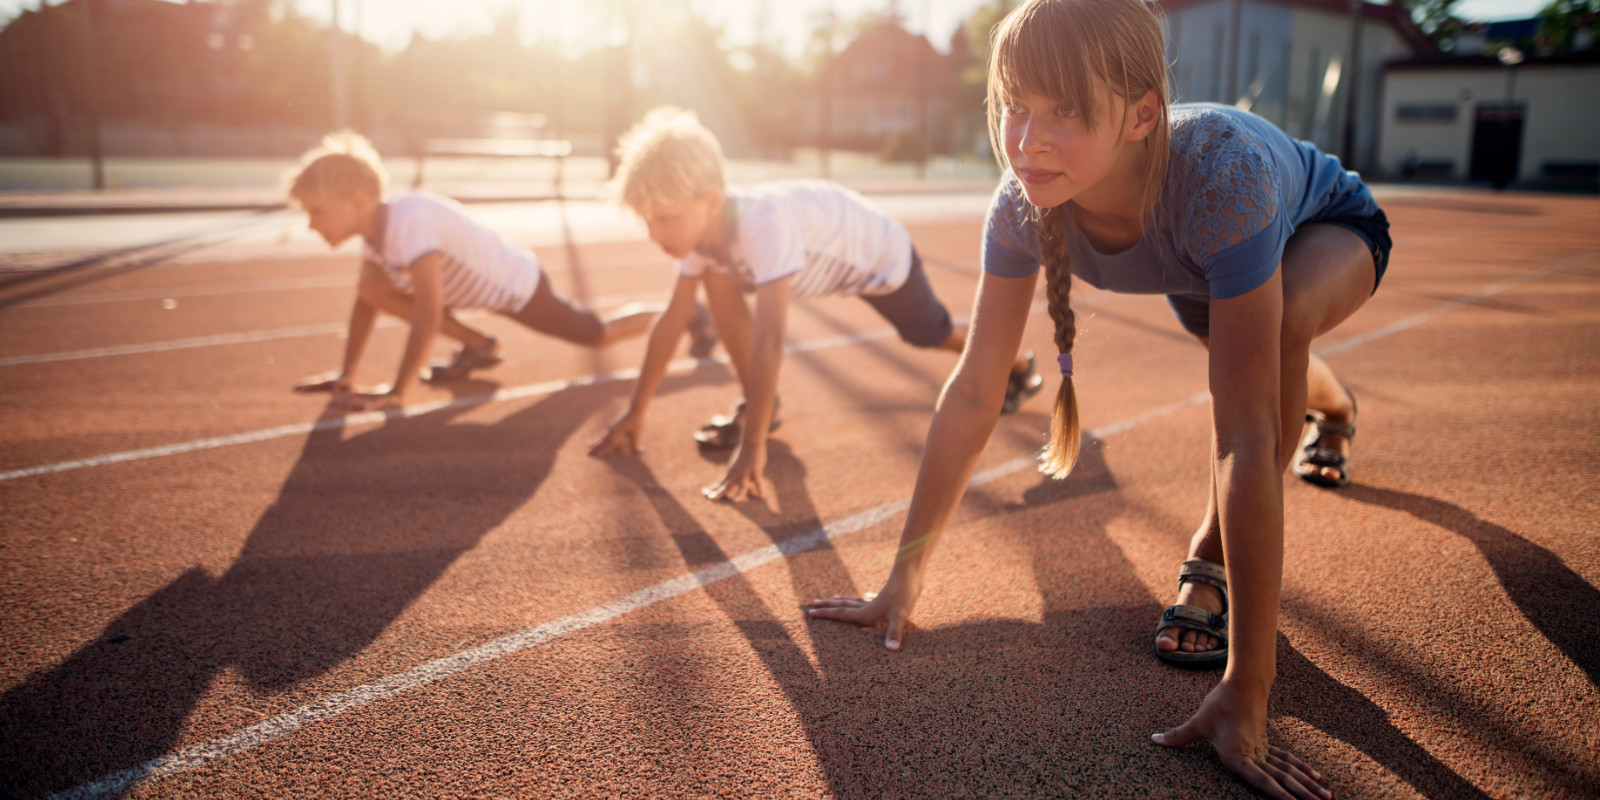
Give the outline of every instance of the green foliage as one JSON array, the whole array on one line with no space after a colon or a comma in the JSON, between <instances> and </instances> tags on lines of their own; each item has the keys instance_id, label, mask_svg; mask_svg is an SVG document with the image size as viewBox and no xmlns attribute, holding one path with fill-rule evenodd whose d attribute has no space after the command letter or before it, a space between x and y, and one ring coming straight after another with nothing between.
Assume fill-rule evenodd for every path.
<instances>
[{"instance_id":1,"label":"green foliage","mask_svg":"<svg viewBox=\"0 0 1600 800\"><path fill-rule=\"evenodd\" d=\"M1539 39L1540 48L1563 53L1573 49L1575 34L1579 28L1588 27L1593 36L1597 20L1600 16L1600 0L1554 0L1540 12L1541 24Z\"/></svg>"},{"instance_id":2,"label":"green foliage","mask_svg":"<svg viewBox=\"0 0 1600 800\"><path fill-rule=\"evenodd\" d=\"M1427 37L1442 50L1448 51L1453 48L1454 38L1460 27L1460 21L1453 16L1453 8L1458 0L1394 0L1394 4L1407 8L1413 20Z\"/></svg>"}]
</instances>

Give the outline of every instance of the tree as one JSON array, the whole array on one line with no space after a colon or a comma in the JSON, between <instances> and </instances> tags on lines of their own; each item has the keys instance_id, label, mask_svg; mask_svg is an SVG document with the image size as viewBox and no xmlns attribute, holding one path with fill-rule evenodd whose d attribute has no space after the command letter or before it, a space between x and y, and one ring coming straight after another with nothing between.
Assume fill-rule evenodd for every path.
<instances>
[{"instance_id":1,"label":"tree","mask_svg":"<svg viewBox=\"0 0 1600 800\"><path fill-rule=\"evenodd\" d=\"M1453 50L1455 37L1460 27L1460 20L1454 17L1452 11L1457 0L1394 0L1395 4L1402 6L1408 10L1413 20L1427 37L1442 51Z\"/></svg>"},{"instance_id":2,"label":"tree","mask_svg":"<svg viewBox=\"0 0 1600 800\"><path fill-rule=\"evenodd\" d=\"M1547 48L1554 52L1567 52L1581 47L1585 49L1592 45L1588 42L1579 40L1578 31L1587 29L1592 42L1593 29L1600 14L1600 0L1554 0L1540 12L1541 23L1539 35L1540 50Z\"/></svg>"}]
</instances>

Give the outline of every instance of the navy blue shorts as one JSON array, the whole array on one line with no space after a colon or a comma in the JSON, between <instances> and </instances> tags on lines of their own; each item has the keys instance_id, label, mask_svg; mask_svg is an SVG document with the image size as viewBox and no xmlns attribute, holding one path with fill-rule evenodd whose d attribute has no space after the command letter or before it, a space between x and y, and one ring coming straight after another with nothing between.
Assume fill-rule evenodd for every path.
<instances>
[{"instance_id":1,"label":"navy blue shorts","mask_svg":"<svg viewBox=\"0 0 1600 800\"><path fill-rule=\"evenodd\" d=\"M594 346L603 338L605 331L604 323L595 312L578 307L554 291L548 275L541 275L534 294L520 311L505 315L535 331L579 345Z\"/></svg>"},{"instance_id":2,"label":"navy blue shorts","mask_svg":"<svg viewBox=\"0 0 1600 800\"><path fill-rule=\"evenodd\" d=\"M1373 257L1375 269L1374 294L1386 271L1392 246L1387 217L1379 208L1372 216L1338 216L1319 219L1312 222L1331 224L1351 231L1361 238L1367 245ZM1201 295L1168 295L1167 300L1184 329L1194 335L1200 337L1209 337L1209 297Z\"/></svg>"},{"instance_id":3,"label":"navy blue shorts","mask_svg":"<svg viewBox=\"0 0 1600 800\"><path fill-rule=\"evenodd\" d=\"M935 296L925 272L920 256L913 246L910 271L904 284L893 292L885 295L861 295L862 299L867 302L894 326L903 341L920 348L934 348L948 340L953 330L953 322L946 308Z\"/></svg>"}]
</instances>

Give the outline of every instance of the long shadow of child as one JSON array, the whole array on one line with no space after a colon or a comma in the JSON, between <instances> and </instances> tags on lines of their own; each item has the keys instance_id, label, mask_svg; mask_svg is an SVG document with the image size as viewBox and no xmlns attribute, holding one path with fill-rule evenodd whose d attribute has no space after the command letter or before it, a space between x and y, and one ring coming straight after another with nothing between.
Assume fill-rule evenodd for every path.
<instances>
[{"instance_id":1,"label":"long shadow of child","mask_svg":"<svg viewBox=\"0 0 1600 800\"><path fill-rule=\"evenodd\" d=\"M619 392L621 387L592 387L552 395L493 424L457 423L458 408L392 421L346 438L342 427L312 432L272 506L255 523L236 561L219 577L194 567L128 610L60 665L30 678L0 699L0 770L6 795L35 795L55 791L162 756L173 747L200 698L223 669L235 668L258 693L286 693L363 651L465 552L536 494L562 444L598 401L597 392ZM464 382L457 389L476 394L484 385Z\"/></svg>"}]
</instances>

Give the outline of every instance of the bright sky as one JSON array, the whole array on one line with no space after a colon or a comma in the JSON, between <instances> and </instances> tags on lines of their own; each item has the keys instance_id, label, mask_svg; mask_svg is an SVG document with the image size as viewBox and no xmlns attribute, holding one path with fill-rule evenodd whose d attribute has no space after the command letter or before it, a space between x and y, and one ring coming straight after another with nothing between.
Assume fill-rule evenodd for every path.
<instances>
[{"instance_id":1,"label":"bright sky","mask_svg":"<svg viewBox=\"0 0 1600 800\"><path fill-rule=\"evenodd\" d=\"M445 4L434 0L338 0L340 16L345 27L358 29L365 38L392 49L403 48L414 30L432 36L488 30L496 16L513 7L521 13L524 41L529 43L558 34L568 40L597 41L605 33L607 0L453 0ZM704 17L723 24L733 44L752 43L763 39L779 43L784 50L798 54L818 18L831 8L842 20L888 9L891 0L630 0L650 3L684 2ZM958 23L984 0L900 0L899 5L910 29L926 33L931 20L932 41L942 48ZM303 13L327 18L335 0L294 0Z\"/></svg>"},{"instance_id":2,"label":"bright sky","mask_svg":"<svg viewBox=\"0 0 1600 800\"><path fill-rule=\"evenodd\" d=\"M598 41L605 32L604 0L338 0L342 25L389 49L402 49L414 31L433 37L489 30L495 17L512 6L520 10L523 22L523 40L531 43L559 32L565 40ZM637 0L652 3L682 2L726 26L733 44L746 44L763 39L779 42L786 52L799 53L817 17L831 7L843 20L886 9L892 0ZM931 40L942 50L954 29L983 0L898 0L910 30L931 33ZM1454 12L1463 19L1484 21L1534 16L1549 0L1458 0ZM8 20L25 9L37 9L48 0L0 0L0 21ZM328 18L336 0L293 0L304 14Z\"/></svg>"}]
</instances>

